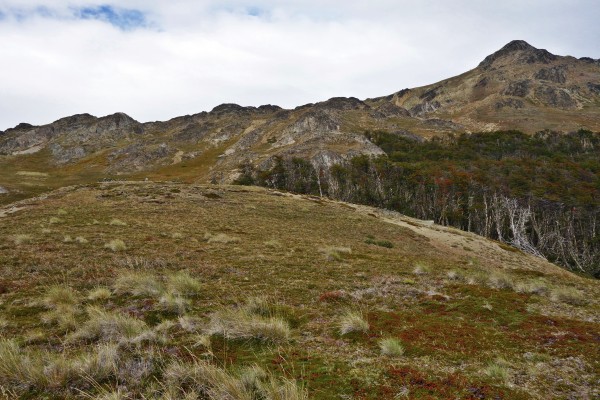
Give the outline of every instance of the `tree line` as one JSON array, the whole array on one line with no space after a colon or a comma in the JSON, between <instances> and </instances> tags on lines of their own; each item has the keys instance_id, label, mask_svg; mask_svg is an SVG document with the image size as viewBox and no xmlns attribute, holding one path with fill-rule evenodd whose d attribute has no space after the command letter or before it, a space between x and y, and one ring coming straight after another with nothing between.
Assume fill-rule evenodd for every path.
<instances>
[{"instance_id":1,"label":"tree line","mask_svg":"<svg viewBox=\"0 0 600 400\"><path fill-rule=\"evenodd\" d=\"M568 268L600 277L600 134L582 130L567 134L544 131L531 136L515 131L469 134L421 141L399 134L381 131L365 132L366 137L385 151L386 157L359 156L342 163L325 167L300 158L274 158L270 168L258 171L250 165L241 166L242 174L236 183L259 185L293 192L325 196L336 199L394 210L416 218L432 220L439 224L451 226L510 244L523 251L542 257Z\"/></svg>"}]
</instances>

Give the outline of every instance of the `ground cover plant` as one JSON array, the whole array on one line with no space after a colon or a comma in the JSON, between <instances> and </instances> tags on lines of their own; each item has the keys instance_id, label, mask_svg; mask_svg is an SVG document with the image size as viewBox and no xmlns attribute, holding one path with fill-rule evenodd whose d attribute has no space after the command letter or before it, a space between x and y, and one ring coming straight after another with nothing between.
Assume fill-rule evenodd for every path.
<instances>
[{"instance_id":1,"label":"ground cover plant","mask_svg":"<svg viewBox=\"0 0 600 400\"><path fill-rule=\"evenodd\" d=\"M137 399L296 399L499 398L503 399L598 398L600 309L599 282L571 274L548 262L469 233L432 225L387 211L250 187L185 185L175 183L113 182L60 190L39 201L23 203L20 211L0 217L0 396L11 398L81 399L92 398ZM116 252L105 244L120 238L127 246ZM87 242L63 240L66 235L85 238ZM15 241L17 235L28 235L27 240Z\"/></svg>"}]
</instances>

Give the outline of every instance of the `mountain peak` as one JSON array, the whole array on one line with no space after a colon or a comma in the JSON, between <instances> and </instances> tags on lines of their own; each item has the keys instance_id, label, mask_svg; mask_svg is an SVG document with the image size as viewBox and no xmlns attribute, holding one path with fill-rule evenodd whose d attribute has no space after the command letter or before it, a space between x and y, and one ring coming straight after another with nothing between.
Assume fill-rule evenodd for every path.
<instances>
[{"instance_id":1,"label":"mountain peak","mask_svg":"<svg viewBox=\"0 0 600 400\"><path fill-rule=\"evenodd\" d=\"M498 59L512 54L518 52L523 52L524 54L518 58L518 62L530 64L535 63L542 63L546 64L556 59L558 57L543 49L539 49L522 40L513 40L494 53L488 56L480 63L479 68L487 69Z\"/></svg>"}]
</instances>

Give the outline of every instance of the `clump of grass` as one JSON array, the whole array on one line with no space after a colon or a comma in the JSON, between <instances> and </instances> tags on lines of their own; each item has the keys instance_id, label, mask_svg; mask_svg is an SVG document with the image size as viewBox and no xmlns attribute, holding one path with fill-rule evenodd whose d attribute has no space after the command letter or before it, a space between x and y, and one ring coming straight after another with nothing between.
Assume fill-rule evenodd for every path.
<instances>
[{"instance_id":1,"label":"clump of grass","mask_svg":"<svg viewBox=\"0 0 600 400\"><path fill-rule=\"evenodd\" d=\"M164 293L159 300L159 304L160 308L164 311L169 312L180 314L184 314L187 309L189 308L190 304L189 300L177 294L171 293Z\"/></svg>"},{"instance_id":2,"label":"clump of grass","mask_svg":"<svg viewBox=\"0 0 600 400\"><path fill-rule=\"evenodd\" d=\"M109 225L116 226L127 226L127 223L119 219L115 218L109 222Z\"/></svg>"},{"instance_id":3,"label":"clump of grass","mask_svg":"<svg viewBox=\"0 0 600 400\"><path fill-rule=\"evenodd\" d=\"M430 267L422 263L416 263L414 267L413 272L416 275L426 275L430 273L431 271Z\"/></svg>"},{"instance_id":4,"label":"clump of grass","mask_svg":"<svg viewBox=\"0 0 600 400\"><path fill-rule=\"evenodd\" d=\"M163 286L156 276L152 274L144 272L129 272L119 276L116 280L113 286L116 294L129 294L135 296L157 297L163 292Z\"/></svg>"},{"instance_id":5,"label":"clump of grass","mask_svg":"<svg viewBox=\"0 0 600 400\"><path fill-rule=\"evenodd\" d=\"M89 291L87 298L88 300L93 301L101 300L105 300L109 299L112 295L112 293L108 288L102 287L98 287Z\"/></svg>"},{"instance_id":6,"label":"clump of grass","mask_svg":"<svg viewBox=\"0 0 600 400\"><path fill-rule=\"evenodd\" d=\"M57 325L61 329L66 330L70 330L74 329L78 326L77 315L79 311L77 308L71 305L59 305L53 309L48 312L44 313L41 318L42 322L46 324L53 324Z\"/></svg>"},{"instance_id":7,"label":"clump of grass","mask_svg":"<svg viewBox=\"0 0 600 400\"><path fill-rule=\"evenodd\" d=\"M75 238L75 242L79 243L80 244L84 244L88 243L88 240L81 236L79 236Z\"/></svg>"},{"instance_id":8,"label":"clump of grass","mask_svg":"<svg viewBox=\"0 0 600 400\"><path fill-rule=\"evenodd\" d=\"M518 282L514 285L514 289L517 293L521 293L541 295L547 294L549 290L548 285L543 279L536 279L536 280L524 282Z\"/></svg>"},{"instance_id":9,"label":"clump of grass","mask_svg":"<svg viewBox=\"0 0 600 400\"><path fill-rule=\"evenodd\" d=\"M38 387L46 386L46 377L44 373L44 366L39 359L32 358L32 355L22 349L15 340L9 339L0 339L0 386L8 386L22 385Z\"/></svg>"},{"instance_id":10,"label":"clump of grass","mask_svg":"<svg viewBox=\"0 0 600 400\"><path fill-rule=\"evenodd\" d=\"M387 338L379 340L379 346L383 355L394 357L398 357L403 355L405 350L402 344L398 339L394 338Z\"/></svg>"},{"instance_id":11,"label":"clump of grass","mask_svg":"<svg viewBox=\"0 0 600 400\"><path fill-rule=\"evenodd\" d=\"M202 288L202 284L198 280L194 278L184 271L180 271L178 272L167 276L167 291L178 294L182 296L196 296L201 292Z\"/></svg>"},{"instance_id":12,"label":"clump of grass","mask_svg":"<svg viewBox=\"0 0 600 400\"><path fill-rule=\"evenodd\" d=\"M49 223L52 224L57 224L62 223L62 220L57 217L52 217L49 219Z\"/></svg>"},{"instance_id":13,"label":"clump of grass","mask_svg":"<svg viewBox=\"0 0 600 400\"><path fill-rule=\"evenodd\" d=\"M553 289L550 296L551 300L557 302L561 302L576 306L585 305L587 302L582 292L574 288L570 287L558 287Z\"/></svg>"},{"instance_id":14,"label":"clump of grass","mask_svg":"<svg viewBox=\"0 0 600 400\"><path fill-rule=\"evenodd\" d=\"M106 243L104 247L113 251L114 252L118 252L127 250L127 247L122 239L114 239L107 243Z\"/></svg>"},{"instance_id":15,"label":"clump of grass","mask_svg":"<svg viewBox=\"0 0 600 400\"><path fill-rule=\"evenodd\" d=\"M61 215L63 216L68 214L69 213L65 210L61 208L62 209L58 209L57 214L57 215Z\"/></svg>"},{"instance_id":16,"label":"clump of grass","mask_svg":"<svg viewBox=\"0 0 600 400\"><path fill-rule=\"evenodd\" d=\"M265 246L269 247L274 249L282 247L281 241L275 240L264 241Z\"/></svg>"},{"instance_id":17,"label":"clump of grass","mask_svg":"<svg viewBox=\"0 0 600 400\"><path fill-rule=\"evenodd\" d=\"M514 279L509 275L505 273L501 272L494 272L489 276L488 281L488 285L493 288L498 289L511 289L515 286Z\"/></svg>"},{"instance_id":18,"label":"clump of grass","mask_svg":"<svg viewBox=\"0 0 600 400\"><path fill-rule=\"evenodd\" d=\"M490 362L484 370L484 373L491 378L497 380L504 382L508 381L510 374L509 366L508 362L503 359L497 359L496 361Z\"/></svg>"},{"instance_id":19,"label":"clump of grass","mask_svg":"<svg viewBox=\"0 0 600 400\"><path fill-rule=\"evenodd\" d=\"M20 245L25 244L31 242L33 238L31 235L27 234L17 234L13 236L13 241L15 245Z\"/></svg>"},{"instance_id":20,"label":"clump of grass","mask_svg":"<svg viewBox=\"0 0 600 400\"><path fill-rule=\"evenodd\" d=\"M487 311L492 311L493 309L493 307L489 302L485 302L482 306L482 308L489 310Z\"/></svg>"},{"instance_id":21,"label":"clump of grass","mask_svg":"<svg viewBox=\"0 0 600 400\"><path fill-rule=\"evenodd\" d=\"M352 253L351 248L347 247L336 247L328 246L330 247L321 248L320 250L326 257L330 261L339 261L343 260L344 256Z\"/></svg>"},{"instance_id":22,"label":"clump of grass","mask_svg":"<svg viewBox=\"0 0 600 400\"><path fill-rule=\"evenodd\" d=\"M148 328L145 322L127 315L114 312L109 312L97 307L88 307L87 312L88 318L80 327L80 328L71 335L71 340L77 341L80 340L110 342L118 342L131 341L148 332Z\"/></svg>"},{"instance_id":23,"label":"clump of grass","mask_svg":"<svg viewBox=\"0 0 600 400\"><path fill-rule=\"evenodd\" d=\"M266 317L252 313L247 310L243 309L222 309L212 314L209 324L208 333L212 335L220 335L227 339L252 339L266 342L279 343L288 341L291 335L291 331L288 322L278 317Z\"/></svg>"},{"instance_id":24,"label":"clump of grass","mask_svg":"<svg viewBox=\"0 0 600 400\"><path fill-rule=\"evenodd\" d=\"M449 270L446 275L449 280L453 281L457 281L461 279L461 275L456 271L454 270Z\"/></svg>"},{"instance_id":25,"label":"clump of grass","mask_svg":"<svg viewBox=\"0 0 600 400\"><path fill-rule=\"evenodd\" d=\"M65 243L69 243L73 242L73 240L71 236L69 235L65 235L63 239L64 244Z\"/></svg>"},{"instance_id":26,"label":"clump of grass","mask_svg":"<svg viewBox=\"0 0 600 400\"><path fill-rule=\"evenodd\" d=\"M181 233L177 232L173 233L172 233L171 237L174 239L179 240L179 239L183 239L184 237L185 236Z\"/></svg>"},{"instance_id":27,"label":"clump of grass","mask_svg":"<svg viewBox=\"0 0 600 400\"><path fill-rule=\"evenodd\" d=\"M357 311L347 311L340 319L339 323L339 327L341 335L345 335L349 333L356 332L368 332L369 328L369 323L364 317L362 313Z\"/></svg>"},{"instance_id":28,"label":"clump of grass","mask_svg":"<svg viewBox=\"0 0 600 400\"><path fill-rule=\"evenodd\" d=\"M307 400L308 396L305 390L298 386L295 381L287 378L278 379L256 366L245 369L237 376L206 362L198 361L187 363L179 361L169 364L163 374L165 380L166 398L176 398L181 399L186 398L192 393L202 393L204 398L211 400L231 399L242 400L264 399L277 400Z\"/></svg>"},{"instance_id":29,"label":"clump of grass","mask_svg":"<svg viewBox=\"0 0 600 400\"><path fill-rule=\"evenodd\" d=\"M214 235L210 233L206 233L203 238L209 243L216 243L225 244L236 243L242 241L237 237L233 237L223 233L218 234Z\"/></svg>"},{"instance_id":30,"label":"clump of grass","mask_svg":"<svg viewBox=\"0 0 600 400\"><path fill-rule=\"evenodd\" d=\"M75 306L79 301L79 294L73 289L67 286L55 285L47 289L43 297L42 301L44 305L48 308L53 309L63 306Z\"/></svg>"}]
</instances>

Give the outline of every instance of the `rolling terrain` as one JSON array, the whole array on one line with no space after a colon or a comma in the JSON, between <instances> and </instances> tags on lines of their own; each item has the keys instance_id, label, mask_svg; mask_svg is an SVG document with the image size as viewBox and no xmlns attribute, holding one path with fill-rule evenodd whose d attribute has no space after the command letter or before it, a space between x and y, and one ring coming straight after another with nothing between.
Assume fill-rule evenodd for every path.
<instances>
[{"instance_id":1,"label":"rolling terrain","mask_svg":"<svg viewBox=\"0 0 600 400\"><path fill-rule=\"evenodd\" d=\"M257 188L142 182L109 182L63 189L0 209L0 338L0 388L8 398L141 398L150 399L193 398L278 399L501 398L505 399L592 398L598 397L599 361L599 282L581 278L547 262L478 236L373 208Z\"/></svg>"}]
</instances>

